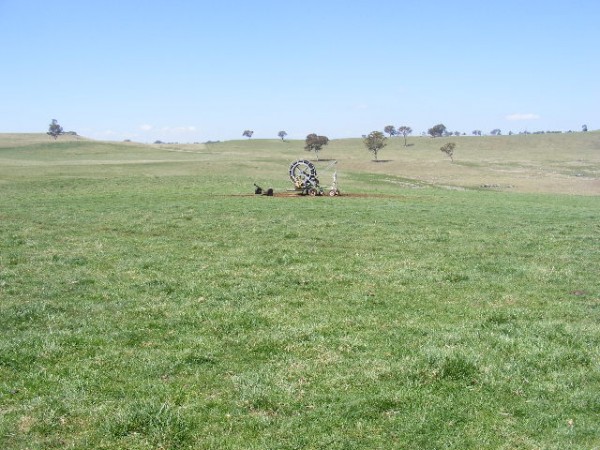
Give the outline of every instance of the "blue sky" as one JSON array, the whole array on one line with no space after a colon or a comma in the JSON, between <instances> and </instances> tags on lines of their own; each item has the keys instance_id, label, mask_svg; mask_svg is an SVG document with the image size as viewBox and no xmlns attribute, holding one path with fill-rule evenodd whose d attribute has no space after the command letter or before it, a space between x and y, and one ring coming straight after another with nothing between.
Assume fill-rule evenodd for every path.
<instances>
[{"instance_id":1,"label":"blue sky","mask_svg":"<svg viewBox=\"0 0 600 450\"><path fill-rule=\"evenodd\" d=\"M372 1L334 0L272 1L199 0L139 1L0 0L0 46L3 66L0 72L0 132L45 132L54 117L64 128L95 139L186 142L239 139L245 129L255 130L254 138L277 138L278 131L286 130L289 138L301 139L312 132L333 138L358 137L388 125L409 125L416 135L441 122L450 130L469 133L477 128L486 133L497 127L503 131L580 130L584 123L592 130L600 128L600 2L596 0L540 1Z\"/></svg>"}]
</instances>

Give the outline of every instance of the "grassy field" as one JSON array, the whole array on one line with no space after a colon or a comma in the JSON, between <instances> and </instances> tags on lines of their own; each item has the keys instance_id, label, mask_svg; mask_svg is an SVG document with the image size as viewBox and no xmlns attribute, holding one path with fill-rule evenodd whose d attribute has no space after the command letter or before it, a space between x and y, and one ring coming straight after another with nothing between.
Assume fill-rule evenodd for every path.
<instances>
[{"instance_id":1,"label":"grassy field","mask_svg":"<svg viewBox=\"0 0 600 450\"><path fill-rule=\"evenodd\" d=\"M0 135L0 448L195 449L600 448L600 133L451 138L457 145L453 164L439 150L445 139L393 139L374 163L359 140L333 140L320 156L321 181L328 184L335 158L343 197L254 197L252 182L283 192L291 186L286 173L291 160L310 157L298 141L255 140L193 145L151 145L98 142L66 136L54 142L44 135Z\"/></svg>"}]
</instances>

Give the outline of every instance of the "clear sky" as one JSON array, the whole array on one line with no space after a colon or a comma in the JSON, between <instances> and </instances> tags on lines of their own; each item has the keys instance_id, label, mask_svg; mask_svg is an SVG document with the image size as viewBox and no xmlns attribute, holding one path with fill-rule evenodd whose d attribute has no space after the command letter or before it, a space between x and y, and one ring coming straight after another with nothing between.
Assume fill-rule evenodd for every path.
<instances>
[{"instance_id":1,"label":"clear sky","mask_svg":"<svg viewBox=\"0 0 600 450\"><path fill-rule=\"evenodd\" d=\"M409 125L416 135L441 122L450 130L471 133L474 129L512 131L580 130L584 123L591 130L600 128L600 0L421 1L355 0L211 0L100 0L0 0L0 132L46 132L53 117L64 127L89 138L114 140L200 142L208 140L242 139L244 129L254 130L254 138L277 138L278 131L285 130L290 138L302 139L311 132L332 138L357 137L388 125Z\"/></svg>"}]
</instances>

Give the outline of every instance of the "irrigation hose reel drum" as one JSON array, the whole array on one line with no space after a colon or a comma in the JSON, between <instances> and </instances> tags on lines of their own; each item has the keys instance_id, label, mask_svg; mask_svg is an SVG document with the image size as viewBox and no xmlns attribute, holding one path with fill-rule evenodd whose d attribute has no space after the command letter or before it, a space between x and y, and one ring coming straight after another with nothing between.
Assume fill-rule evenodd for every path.
<instances>
[{"instance_id":1,"label":"irrigation hose reel drum","mask_svg":"<svg viewBox=\"0 0 600 450\"><path fill-rule=\"evenodd\" d=\"M320 195L324 195L324 189L320 185L315 165L310 160L297 160L290 165L289 172L290 178L294 184L294 190L299 192L303 195L308 195L313 196ZM334 172L332 186L329 188L328 195L331 196L341 195L337 187L337 172ZM326 170L334 166L337 161L333 161L326 169Z\"/></svg>"}]
</instances>

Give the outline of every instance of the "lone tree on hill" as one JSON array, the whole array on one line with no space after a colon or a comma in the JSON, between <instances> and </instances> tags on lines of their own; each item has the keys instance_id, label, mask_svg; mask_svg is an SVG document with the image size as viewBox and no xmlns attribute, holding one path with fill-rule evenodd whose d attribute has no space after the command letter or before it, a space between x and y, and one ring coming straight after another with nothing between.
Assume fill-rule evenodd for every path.
<instances>
[{"instance_id":1,"label":"lone tree on hill","mask_svg":"<svg viewBox=\"0 0 600 450\"><path fill-rule=\"evenodd\" d=\"M278 132L278 136L281 138L282 142L287 135L286 131L282 131L284 130Z\"/></svg>"},{"instance_id":2,"label":"lone tree on hill","mask_svg":"<svg viewBox=\"0 0 600 450\"><path fill-rule=\"evenodd\" d=\"M306 136L305 143L305 147L304 147L306 151L314 151L318 161L319 159L319 152L321 151L322 147L328 145L329 139L325 136L320 136L314 133L312 133Z\"/></svg>"},{"instance_id":3,"label":"lone tree on hill","mask_svg":"<svg viewBox=\"0 0 600 450\"><path fill-rule=\"evenodd\" d=\"M378 153L381 149L387 145L386 141L387 139L383 133L379 131L372 131L369 135L364 138L364 143L368 150L375 155L375 160L378 160Z\"/></svg>"},{"instance_id":4,"label":"lone tree on hill","mask_svg":"<svg viewBox=\"0 0 600 450\"><path fill-rule=\"evenodd\" d=\"M456 144L452 142L450 142L445 144L439 149L448 156L451 160L453 163L453 153L456 146Z\"/></svg>"},{"instance_id":5,"label":"lone tree on hill","mask_svg":"<svg viewBox=\"0 0 600 450\"><path fill-rule=\"evenodd\" d=\"M56 140L58 136L64 134L63 128L59 125L56 119L52 119L52 121L49 127L47 134L51 136Z\"/></svg>"},{"instance_id":6,"label":"lone tree on hill","mask_svg":"<svg viewBox=\"0 0 600 450\"><path fill-rule=\"evenodd\" d=\"M392 125L387 125L386 127L385 125L384 132L388 134L389 134L390 138L395 135L398 134L394 126Z\"/></svg>"},{"instance_id":7,"label":"lone tree on hill","mask_svg":"<svg viewBox=\"0 0 600 450\"><path fill-rule=\"evenodd\" d=\"M446 126L442 124L438 124L427 130L429 135L430 134L433 138L443 136L446 131Z\"/></svg>"},{"instance_id":8,"label":"lone tree on hill","mask_svg":"<svg viewBox=\"0 0 600 450\"><path fill-rule=\"evenodd\" d=\"M400 126L398 129L397 134L399 134L403 135L404 139L404 145L406 148L407 144L407 135L411 134L413 130L412 129L411 127L407 126Z\"/></svg>"},{"instance_id":9,"label":"lone tree on hill","mask_svg":"<svg viewBox=\"0 0 600 450\"><path fill-rule=\"evenodd\" d=\"M255 131L249 130L245 130L242 135L242 136L246 137L250 139L252 136L254 132Z\"/></svg>"}]
</instances>

